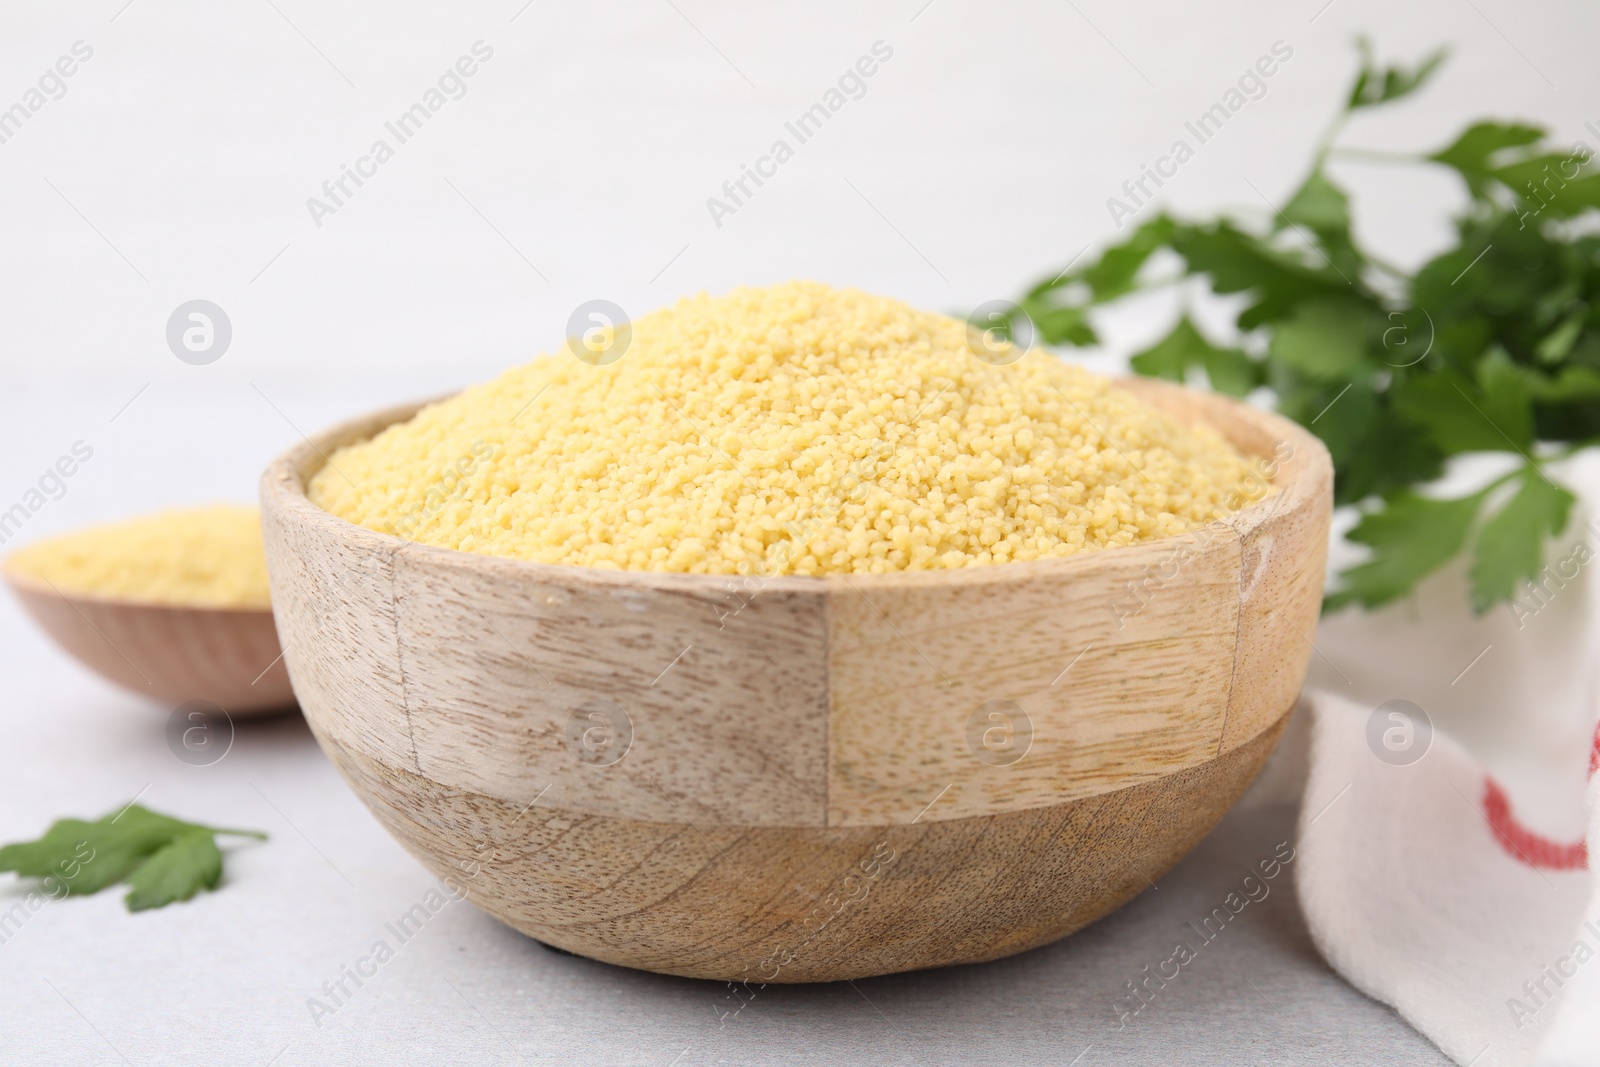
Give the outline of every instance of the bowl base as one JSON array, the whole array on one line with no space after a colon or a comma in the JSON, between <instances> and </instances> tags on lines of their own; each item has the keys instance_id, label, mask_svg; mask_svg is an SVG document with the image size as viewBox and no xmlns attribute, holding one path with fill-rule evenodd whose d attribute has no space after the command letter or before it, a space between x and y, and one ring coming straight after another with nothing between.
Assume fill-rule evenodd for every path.
<instances>
[{"instance_id":1,"label":"bowl base","mask_svg":"<svg viewBox=\"0 0 1600 1067\"><path fill-rule=\"evenodd\" d=\"M479 908L551 948L601 961L679 976L757 983L833 981L996 959L1055 941L1106 915L1147 888L1192 849L1241 795L1269 756L1287 723L1287 711L1258 735L1209 762L1135 786L1047 807L983 816L885 827L749 827L647 822L538 805L526 808L454 788L353 752L323 734L319 740L357 793L410 852Z\"/></svg>"}]
</instances>

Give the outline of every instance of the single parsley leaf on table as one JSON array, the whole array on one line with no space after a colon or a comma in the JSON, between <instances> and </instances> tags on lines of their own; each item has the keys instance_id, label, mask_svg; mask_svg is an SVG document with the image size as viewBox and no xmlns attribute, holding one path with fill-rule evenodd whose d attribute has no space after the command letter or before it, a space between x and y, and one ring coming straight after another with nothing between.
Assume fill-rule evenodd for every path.
<instances>
[{"instance_id":1,"label":"single parsley leaf on table","mask_svg":"<svg viewBox=\"0 0 1600 1067\"><path fill-rule=\"evenodd\" d=\"M130 911L144 910L191 898L201 889L214 890L222 875L223 857L210 830L198 829L183 833L152 854L128 879L130 890L125 900Z\"/></svg>"},{"instance_id":2,"label":"single parsley leaf on table","mask_svg":"<svg viewBox=\"0 0 1600 1067\"><path fill-rule=\"evenodd\" d=\"M43 879L51 895L88 895L124 881L131 887L124 900L130 911L145 910L192 898L200 889L215 889L222 875L222 855L214 839L219 834L266 840L266 834L255 831L210 827L162 815L134 803L93 821L70 818L57 820L39 839L0 846L0 871L12 871L20 876Z\"/></svg>"}]
</instances>

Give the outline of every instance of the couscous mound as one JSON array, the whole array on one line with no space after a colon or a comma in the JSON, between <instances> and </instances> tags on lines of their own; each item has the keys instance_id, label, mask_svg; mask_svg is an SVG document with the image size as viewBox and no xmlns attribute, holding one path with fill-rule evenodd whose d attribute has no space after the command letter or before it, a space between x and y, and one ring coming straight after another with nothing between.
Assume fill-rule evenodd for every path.
<instances>
[{"instance_id":1,"label":"couscous mound","mask_svg":"<svg viewBox=\"0 0 1600 1067\"><path fill-rule=\"evenodd\" d=\"M429 545L556 564L670 572L819 575L963 567L1056 557L1178 534L1217 518L1264 484L1250 463L1209 428L1182 426L1106 380L1037 350L1006 366L977 358L965 322L858 291L798 282L686 299L635 321L622 358L600 366L565 349L514 368L335 454L308 486L312 501L349 521Z\"/></svg>"}]
</instances>

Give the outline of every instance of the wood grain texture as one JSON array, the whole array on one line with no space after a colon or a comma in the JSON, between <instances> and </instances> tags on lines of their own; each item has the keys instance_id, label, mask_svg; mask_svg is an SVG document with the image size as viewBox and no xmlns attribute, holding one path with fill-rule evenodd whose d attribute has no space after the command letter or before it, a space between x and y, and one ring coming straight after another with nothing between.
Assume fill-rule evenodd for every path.
<instances>
[{"instance_id":1,"label":"wood grain texture","mask_svg":"<svg viewBox=\"0 0 1600 1067\"><path fill-rule=\"evenodd\" d=\"M295 701L270 610L188 607L145 603L58 592L43 582L7 571L5 579L31 616L64 650L109 682L173 707L195 700L216 704L235 717L269 713L293 706Z\"/></svg>"},{"instance_id":2,"label":"wood grain texture","mask_svg":"<svg viewBox=\"0 0 1600 1067\"><path fill-rule=\"evenodd\" d=\"M361 751L380 753L413 769L417 766L405 696L394 599L394 557L402 542L389 538L374 542L327 536L326 529L294 520L291 513L277 507L261 514L273 605L294 690L303 708L360 709L359 715L327 714L321 729ZM292 463L275 465L263 479L263 500L290 486L300 487L325 460L325 451L308 446L298 451ZM346 442L367 437L412 408L390 411L348 425L325 445L328 452Z\"/></svg>"},{"instance_id":3,"label":"wood grain texture","mask_svg":"<svg viewBox=\"0 0 1600 1067\"><path fill-rule=\"evenodd\" d=\"M516 580L512 597L498 569L486 571L465 553L416 553L403 549L396 558L395 602L402 648L429 648L427 666L407 671L407 700L420 773L447 785L526 803L538 796L575 810L624 816L760 825L821 825L824 820L826 767L826 627L823 602L813 596L767 590L741 614L740 625L723 625L716 614L724 592L679 582L642 595L628 585ZM580 726L603 734L620 726L618 738L598 737L591 757L569 728L573 712L603 702ZM627 775L596 774L626 744Z\"/></svg>"},{"instance_id":4,"label":"wood grain texture","mask_svg":"<svg viewBox=\"0 0 1600 1067\"><path fill-rule=\"evenodd\" d=\"M448 824L480 819L479 840L504 841L524 817L556 835L532 868L476 898L494 914L557 945L634 966L724 977L734 961L717 935L683 958L692 939L663 927L679 921L740 932L739 953L766 951L801 900L813 907L830 871L848 872L852 851L880 841L950 842L922 853L948 869L937 882L913 878L900 910L926 892L928 930L977 906L961 894L1004 882L1011 866L1066 879L1065 897L1013 886L989 896L993 927L920 954L881 929L848 953L787 967L792 981L865 974L1015 951L1090 921L1138 888L1114 872L1135 852L1164 870L1217 819L1260 764L1303 679L1321 586L1332 472L1321 443L1293 423L1222 398L1140 381L1126 385L1181 419L1214 425L1248 453L1276 457L1275 493L1187 536L1062 559L954 571L761 580L555 566L442 550L356 527L311 505L303 486L333 450L411 414L405 407L346 424L288 453L262 476L262 508L273 599L291 676L309 723L364 798L435 869L462 858ZM735 882L701 873L708 855L754 847ZM591 939L563 932L616 905L616 923ZM646 873L633 895L605 896L596 887L623 884L622 859ZM1051 903L1039 919L1012 898ZM713 905L744 917L724 929ZM638 897L670 883L682 889L664 897Z\"/></svg>"},{"instance_id":5,"label":"wood grain texture","mask_svg":"<svg viewBox=\"0 0 1600 1067\"><path fill-rule=\"evenodd\" d=\"M830 580L832 714L829 825L876 825L908 822L938 797L923 819L948 819L1053 804L1135 784L1214 758L1228 705L1238 618L1239 539L1225 530L1186 562L1181 595L1152 595L1135 614L1121 591L1161 565L1171 549L1159 542L1080 556L1043 567L1002 567L901 576L899 581Z\"/></svg>"},{"instance_id":6,"label":"wood grain texture","mask_svg":"<svg viewBox=\"0 0 1600 1067\"><path fill-rule=\"evenodd\" d=\"M1284 707L1290 706L1300 691L1313 650L1311 641L1321 609L1333 496L1333 470L1326 448L1312 434L1286 418L1254 410L1248 418L1227 418L1230 403L1217 396L1178 389L1145 379L1133 379L1121 384L1180 420L1210 424L1244 454L1272 458L1277 493L1222 520L1240 538L1239 627L1229 712L1219 749L1224 752L1256 735Z\"/></svg>"},{"instance_id":7,"label":"wood grain texture","mask_svg":"<svg viewBox=\"0 0 1600 1067\"><path fill-rule=\"evenodd\" d=\"M882 827L805 828L708 826L622 819L536 804L529 808L440 784L325 742L336 764L382 823L453 891L522 932L562 949L603 961L677 975L752 984L830 981L995 959L1057 940L1099 919L1160 880L1203 836L1245 789L1278 740L1287 716L1223 757L1139 785L1047 807L988 816Z\"/></svg>"}]
</instances>

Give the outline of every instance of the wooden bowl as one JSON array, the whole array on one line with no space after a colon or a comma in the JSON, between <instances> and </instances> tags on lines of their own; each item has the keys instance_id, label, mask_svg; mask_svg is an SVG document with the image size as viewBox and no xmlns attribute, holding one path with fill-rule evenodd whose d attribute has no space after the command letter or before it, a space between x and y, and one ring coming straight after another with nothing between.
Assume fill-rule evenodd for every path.
<instances>
[{"instance_id":1,"label":"wooden bowl","mask_svg":"<svg viewBox=\"0 0 1600 1067\"><path fill-rule=\"evenodd\" d=\"M1229 400L1148 380L1124 386L1183 420L1210 423L1250 455L1276 456L1276 493L1190 535L1062 559L953 571L759 580L546 565L424 546L353 525L313 506L303 488L333 450L410 416L411 406L352 421L290 451L264 472L261 497L272 596L295 690L319 742L377 817L421 861L489 914L546 943L599 960L678 975L764 983L835 980L1001 957L1060 938L1129 901L1191 849L1244 790L1273 748L1302 683L1320 603L1331 500L1331 463L1321 443L1294 423Z\"/></svg>"},{"instance_id":2,"label":"wooden bowl","mask_svg":"<svg viewBox=\"0 0 1600 1067\"><path fill-rule=\"evenodd\" d=\"M291 708L295 702L270 608L230 608L182 606L64 592L44 581L6 567L3 577L31 616L68 653L102 677L126 689L175 707L191 700L215 704L234 717L247 717Z\"/></svg>"}]
</instances>

